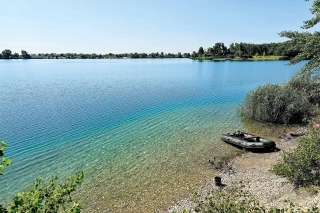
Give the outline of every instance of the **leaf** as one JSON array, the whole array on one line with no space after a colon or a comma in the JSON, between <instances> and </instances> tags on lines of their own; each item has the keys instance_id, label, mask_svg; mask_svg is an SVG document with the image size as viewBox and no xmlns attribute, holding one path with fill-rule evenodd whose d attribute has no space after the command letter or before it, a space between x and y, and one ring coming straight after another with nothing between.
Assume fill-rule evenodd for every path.
<instances>
[{"instance_id":1,"label":"leaf","mask_svg":"<svg viewBox=\"0 0 320 213\"><path fill-rule=\"evenodd\" d=\"M8 166L12 164L12 163L11 159L7 158L6 160L5 158L4 165Z\"/></svg>"},{"instance_id":2,"label":"leaf","mask_svg":"<svg viewBox=\"0 0 320 213\"><path fill-rule=\"evenodd\" d=\"M5 151L6 149L6 145L5 141L2 141L0 147L0 151Z\"/></svg>"}]
</instances>

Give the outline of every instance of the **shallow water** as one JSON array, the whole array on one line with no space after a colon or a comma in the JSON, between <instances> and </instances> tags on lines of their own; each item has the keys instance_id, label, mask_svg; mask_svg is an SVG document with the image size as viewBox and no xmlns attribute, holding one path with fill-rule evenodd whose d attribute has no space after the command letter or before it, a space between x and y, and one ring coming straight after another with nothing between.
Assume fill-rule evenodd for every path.
<instances>
[{"instance_id":1,"label":"shallow water","mask_svg":"<svg viewBox=\"0 0 320 213\"><path fill-rule=\"evenodd\" d=\"M219 138L220 132L233 131L244 127L236 114L236 110L248 91L263 83L273 82L282 83L294 74L302 65L286 66L284 61L264 62L200 62L187 59L160 59L124 60L0 60L0 120L1 139L7 142L8 148L6 155L13 159L13 165L5 169L5 175L0 178L0 200L6 200L32 183L39 176L47 178L56 173L62 180L80 170L85 171L85 180L77 196L85 205L88 212L106 210L113 212L151 212L158 209L162 209L190 193L215 172L206 162L214 157L225 157L235 155L238 150L223 143Z\"/></svg>"}]
</instances>

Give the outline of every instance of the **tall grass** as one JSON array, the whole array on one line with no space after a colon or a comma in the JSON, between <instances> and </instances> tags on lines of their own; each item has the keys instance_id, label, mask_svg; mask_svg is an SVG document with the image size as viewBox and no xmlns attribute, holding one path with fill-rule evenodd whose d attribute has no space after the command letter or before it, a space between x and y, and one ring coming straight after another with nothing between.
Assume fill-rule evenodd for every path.
<instances>
[{"instance_id":1,"label":"tall grass","mask_svg":"<svg viewBox=\"0 0 320 213\"><path fill-rule=\"evenodd\" d=\"M248 118L264 122L286 124L294 124L306 122L315 111L320 102L320 85L318 81L314 79L301 77L294 77L287 83L281 85L277 84L268 84L260 86L248 93L242 106L238 110L239 115Z\"/></svg>"}]
</instances>

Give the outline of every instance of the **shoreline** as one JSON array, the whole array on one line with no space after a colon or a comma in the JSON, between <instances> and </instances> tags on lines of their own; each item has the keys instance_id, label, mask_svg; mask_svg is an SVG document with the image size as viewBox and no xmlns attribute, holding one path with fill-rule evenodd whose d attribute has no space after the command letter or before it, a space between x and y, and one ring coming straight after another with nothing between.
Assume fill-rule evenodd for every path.
<instances>
[{"instance_id":1,"label":"shoreline","mask_svg":"<svg viewBox=\"0 0 320 213\"><path fill-rule=\"evenodd\" d=\"M204 60L208 61L219 62L224 62L229 61L234 62L251 61L249 62L262 61L290 61L290 59L289 58L281 57L270 57L252 58L203 58L200 57L196 58L189 58L192 60L204 61Z\"/></svg>"},{"instance_id":2,"label":"shoreline","mask_svg":"<svg viewBox=\"0 0 320 213\"><path fill-rule=\"evenodd\" d=\"M251 58L222 58L202 57L193 58L181 57L182 58L176 57L166 57L160 58L162 57L150 58L134 58L124 57L104 58L67 58L63 57L53 58L31 58L27 59L19 58L14 58L6 59L0 58L0 60L6 61L15 60L105 60L124 59L122 60L129 59L134 59L132 60L139 59L187 59L199 61L205 61L222 62L229 61L233 62L250 61L290 61L290 59L285 57L274 57L270 56L272 57L261 57L255 58L257 57Z\"/></svg>"},{"instance_id":3,"label":"shoreline","mask_svg":"<svg viewBox=\"0 0 320 213\"><path fill-rule=\"evenodd\" d=\"M245 152L229 160L226 164L229 169L217 172L217 176L221 177L222 183L227 187L232 185L232 183L241 182L245 184L245 189L247 190L253 195L257 197L260 203L268 207L274 206L278 207L282 207L286 206L285 200L289 200L301 208L309 207L316 202L318 207L320 204L320 193L314 194L308 193L306 189L302 188L298 189L285 178L273 174L268 171L281 157L283 151L287 152L292 150L298 146L297 138L292 138L289 140L279 139L276 144L279 151L273 152ZM158 212L161 213L171 213L175 212L179 213L185 210L188 212L195 212L194 209L197 205L197 203L193 201L195 199L190 196L169 207L167 210ZM197 193L200 197L196 200L203 200L208 192L219 189L219 187L215 185L214 176L212 179L199 188Z\"/></svg>"}]
</instances>

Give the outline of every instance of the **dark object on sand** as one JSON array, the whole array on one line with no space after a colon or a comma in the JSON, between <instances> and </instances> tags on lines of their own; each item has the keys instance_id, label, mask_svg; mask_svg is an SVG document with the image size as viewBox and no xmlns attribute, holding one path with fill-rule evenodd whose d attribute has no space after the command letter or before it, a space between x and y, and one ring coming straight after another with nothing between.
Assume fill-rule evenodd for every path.
<instances>
[{"instance_id":1,"label":"dark object on sand","mask_svg":"<svg viewBox=\"0 0 320 213\"><path fill-rule=\"evenodd\" d=\"M221 179L221 177L217 176L215 178L214 176L215 185L218 186L222 186Z\"/></svg>"},{"instance_id":2,"label":"dark object on sand","mask_svg":"<svg viewBox=\"0 0 320 213\"><path fill-rule=\"evenodd\" d=\"M264 149L272 151L274 151L276 147L276 145L274 141L258 136L249 133L237 131L237 132L231 134L229 133L222 133L221 135L221 139L225 142L241 147L245 150L246 149Z\"/></svg>"}]
</instances>

